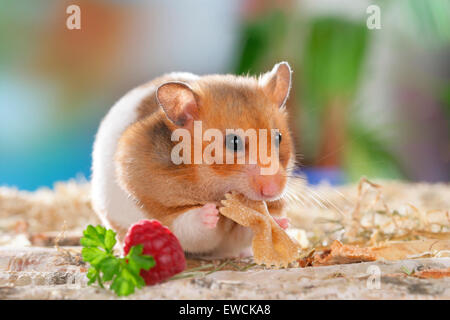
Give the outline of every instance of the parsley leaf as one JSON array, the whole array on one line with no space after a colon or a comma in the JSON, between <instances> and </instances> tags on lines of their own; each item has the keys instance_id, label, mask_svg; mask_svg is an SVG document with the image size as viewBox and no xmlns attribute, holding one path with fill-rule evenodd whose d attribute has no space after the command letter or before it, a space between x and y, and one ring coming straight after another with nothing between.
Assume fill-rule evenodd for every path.
<instances>
[{"instance_id":1,"label":"parsley leaf","mask_svg":"<svg viewBox=\"0 0 450 320\"><path fill-rule=\"evenodd\" d=\"M152 256L147 256L142 254L143 250L143 246L141 245L136 245L131 248L127 256L126 255L126 259L128 259L128 265L129 267L134 273L139 274L139 273L141 269L148 270L153 267L155 266L155 261Z\"/></svg>"},{"instance_id":2,"label":"parsley leaf","mask_svg":"<svg viewBox=\"0 0 450 320\"><path fill-rule=\"evenodd\" d=\"M83 246L82 253L82 259L90 264L87 274L88 281L88 285L98 282L99 286L104 288L104 282L111 282L109 288L115 292L118 296L125 296L134 293L136 287L141 288L145 285L145 281L140 275L140 270L148 270L156 265L155 261L152 256L143 254L143 246L139 244L130 248L129 252L125 257L121 258L114 255L113 249L116 243L116 234L113 230L105 228L99 225L95 227L90 224L83 232L83 236L79 243Z\"/></svg>"}]
</instances>

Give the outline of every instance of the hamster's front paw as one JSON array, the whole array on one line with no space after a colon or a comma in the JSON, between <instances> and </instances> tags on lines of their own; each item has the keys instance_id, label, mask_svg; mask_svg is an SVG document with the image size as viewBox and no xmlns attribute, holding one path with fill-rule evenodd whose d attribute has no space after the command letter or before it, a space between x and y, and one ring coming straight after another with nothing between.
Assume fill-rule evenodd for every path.
<instances>
[{"instance_id":1,"label":"hamster's front paw","mask_svg":"<svg viewBox=\"0 0 450 320\"><path fill-rule=\"evenodd\" d=\"M217 225L217 223L219 219L219 212L217 208L215 203L208 203L203 206L203 207L199 208L202 221L205 227L209 228L210 229L214 229Z\"/></svg>"},{"instance_id":2,"label":"hamster's front paw","mask_svg":"<svg viewBox=\"0 0 450 320\"><path fill-rule=\"evenodd\" d=\"M289 226L290 220L287 218L281 218L273 217L274 219L282 229L287 229Z\"/></svg>"}]
</instances>

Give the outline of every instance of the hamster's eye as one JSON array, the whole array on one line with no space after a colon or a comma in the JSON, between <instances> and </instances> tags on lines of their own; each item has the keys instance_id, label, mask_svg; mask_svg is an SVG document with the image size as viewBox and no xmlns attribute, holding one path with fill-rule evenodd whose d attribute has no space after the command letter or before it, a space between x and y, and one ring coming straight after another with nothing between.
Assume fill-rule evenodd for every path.
<instances>
[{"instance_id":1,"label":"hamster's eye","mask_svg":"<svg viewBox=\"0 0 450 320\"><path fill-rule=\"evenodd\" d=\"M275 145L278 146L279 146L282 140L282 134L279 132L277 132L275 136Z\"/></svg>"},{"instance_id":2,"label":"hamster's eye","mask_svg":"<svg viewBox=\"0 0 450 320\"><path fill-rule=\"evenodd\" d=\"M235 152L243 150L243 144L242 139L238 136L234 134L230 134L226 136L226 147L230 150L234 151Z\"/></svg>"}]
</instances>

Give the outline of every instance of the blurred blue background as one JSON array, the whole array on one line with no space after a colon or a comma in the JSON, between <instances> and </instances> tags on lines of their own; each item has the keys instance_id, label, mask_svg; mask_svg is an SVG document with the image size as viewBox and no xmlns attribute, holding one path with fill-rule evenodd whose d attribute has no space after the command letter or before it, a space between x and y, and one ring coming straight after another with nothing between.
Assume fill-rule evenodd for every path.
<instances>
[{"instance_id":1,"label":"blurred blue background","mask_svg":"<svg viewBox=\"0 0 450 320\"><path fill-rule=\"evenodd\" d=\"M37 0L32 2L0 0L0 184L31 190L75 177L90 177L91 151L97 126L112 104L130 89L160 74L173 71L187 71L200 74L213 73L244 73L257 74L269 70L277 61L288 60L294 68L294 87L288 104L301 172L306 172L311 183L327 180L336 184L357 180L360 176L433 182L450 180L450 4L448 0L349 1L315 0L277 1L253 0L202 0L102 1L98 0L66 1ZM66 29L66 7L75 3L81 7L81 30ZM371 3L381 7L381 29L369 30L365 24L369 14L365 11Z\"/></svg>"}]
</instances>

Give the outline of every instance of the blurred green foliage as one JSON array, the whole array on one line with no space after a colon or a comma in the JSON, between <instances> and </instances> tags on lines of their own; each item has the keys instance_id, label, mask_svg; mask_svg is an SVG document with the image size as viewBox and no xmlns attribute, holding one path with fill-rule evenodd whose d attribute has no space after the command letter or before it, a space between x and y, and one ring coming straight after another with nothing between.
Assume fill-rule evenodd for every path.
<instances>
[{"instance_id":1,"label":"blurred green foliage","mask_svg":"<svg viewBox=\"0 0 450 320\"><path fill-rule=\"evenodd\" d=\"M350 138L346 143L343 162L343 167L350 181L358 181L363 175L370 178L374 177L379 178L399 179L405 176L396 157L386 147L386 142L380 136L379 132L369 128L356 121L351 121L347 128L347 133Z\"/></svg>"},{"instance_id":2,"label":"blurred green foliage","mask_svg":"<svg viewBox=\"0 0 450 320\"><path fill-rule=\"evenodd\" d=\"M426 1L422 0L407 0L406 3L410 10L411 15L411 19L419 32L424 36L423 39L433 39L438 44L448 44L450 41L450 1L446 0L430 0Z\"/></svg>"},{"instance_id":3,"label":"blurred green foliage","mask_svg":"<svg viewBox=\"0 0 450 320\"><path fill-rule=\"evenodd\" d=\"M324 18L318 18L311 21L311 28L305 44L303 68L304 86L304 96L308 107L316 109L322 109L326 108L329 101L337 96L339 96L346 100L351 99L355 92L358 84L362 65L364 61L368 39L368 33L367 28L364 23L350 21L335 17L326 17Z\"/></svg>"},{"instance_id":4,"label":"blurred green foliage","mask_svg":"<svg viewBox=\"0 0 450 320\"><path fill-rule=\"evenodd\" d=\"M301 151L304 155L302 162L307 166L317 166L318 159L329 156L318 153L322 140L330 138L325 135L324 121L330 108L337 105L343 115L341 125L345 130L343 145L335 145L332 151L339 154L340 162L335 164L345 170L350 180L358 180L361 175L396 178L401 176L398 164L395 158L385 146L376 131L371 131L360 125L358 120L351 113L355 110L350 108L359 86L367 51L370 41L369 33L364 21L355 21L335 16L310 18L307 22L303 17L291 15L279 10L274 10L256 20L250 21L244 26L242 51L237 64L237 73L241 74L245 73L256 74L266 71L274 62L288 58L296 72L297 79L294 84L297 92L295 105L300 109L301 119L297 119L300 130L299 134ZM287 46L295 51L285 52ZM286 42L294 42L294 45L286 46Z\"/></svg>"},{"instance_id":5,"label":"blurred green foliage","mask_svg":"<svg viewBox=\"0 0 450 320\"><path fill-rule=\"evenodd\" d=\"M387 178L398 178L402 177L398 163L380 136L379 131L372 130L361 124L361 120L353 115L358 112L357 108L351 108L355 94L358 90L366 56L370 42L370 35L364 21L352 21L336 17L320 17L311 21L311 29L306 40L303 64L304 90L302 96L308 121L303 121L303 126L308 133L314 132L314 139L305 143L316 146L321 143L318 138L328 139L329 137L320 134L322 119L337 100L339 111L344 114L341 125L345 128L343 145L335 145L332 152L337 151L342 147L340 164L347 174L348 178L353 181L357 180L363 175L370 177ZM316 155L322 157L328 155Z\"/></svg>"},{"instance_id":6,"label":"blurred green foliage","mask_svg":"<svg viewBox=\"0 0 450 320\"><path fill-rule=\"evenodd\" d=\"M283 47L283 44L286 40L288 24L288 20L284 12L277 10L273 10L262 18L253 20L246 23L242 31L242 47L240 56L238 58L235 73L239 74L243 74L248 72L254 74L261 72L266 69L267 65L268 55L276 57L279 52L279 48Z\"/></svg>"},{"instance_id":7,"label":"blurred green foliage","mask_svg":"<svg viewBox=\"0 0 450 320\"><path fill-rule=\"evenodd\" d=\"M446 0L422 1L424 0L406 0L406 5L409 9L411 20L415 22L415 27L414 31L422 35L426 45L431 45L435 47L448 47L450 43L450 1ZM446 116L447 122L450 127L450 83L447 81L442 87L438 93L438 99L442 101L442 106ZM425 40L430 39L429 42Z\"/></svg>"}]
</instances>

